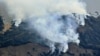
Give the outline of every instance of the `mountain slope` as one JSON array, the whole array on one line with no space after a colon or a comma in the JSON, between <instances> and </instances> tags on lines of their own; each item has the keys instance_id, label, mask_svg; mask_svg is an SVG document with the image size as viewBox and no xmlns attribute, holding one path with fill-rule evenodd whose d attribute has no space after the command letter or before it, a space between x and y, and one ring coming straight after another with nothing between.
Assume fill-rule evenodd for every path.
<instances>
[{"instance_id":1,"label":"mountain slope","mask_svg":"<svg viewBox=\"0 0 100 56\"><path fill-rule=\"evenodd\" d=\"M67 56L65 55L70 56L100 56L100 40L99 42L100 38L100 16L99 16L96 18L92 16L87 16L88 19L84 20L86 21L86 25L84 26L80 26L78 29L79 34L80 32L80 38L79 38L81 41L80 45L78 47L77 45L73 43L69 43L69 48L68 53L67 51L64 55L64 53L58 54L58 51L57 51L52 54L51 55L49 51L48 53L49 49L49 48L40 44L37 44L38 40L36 39L41 37L34 31L27 30L27 28L25 27L27 27L26 23L22 23L19 27L14 27L16 26L12 25L12 28L8 30L8 31L3 34L0 33L0 56L25 56L25 55L28 56ZM0 28L2 31L3 25L2 20L0 17ZM36 51L32 51L34 48L35 50ZM28 51L28 50L32 50L30 51Z\"/></svg>"}]
</instances>

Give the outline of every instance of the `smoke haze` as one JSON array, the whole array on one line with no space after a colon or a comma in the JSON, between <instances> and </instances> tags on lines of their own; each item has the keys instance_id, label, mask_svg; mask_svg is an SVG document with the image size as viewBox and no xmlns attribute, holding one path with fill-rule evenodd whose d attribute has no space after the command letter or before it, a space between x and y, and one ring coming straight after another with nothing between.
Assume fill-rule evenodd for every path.
<instances>
[{"instance_id":1,"label":"smoke haze","mask_svg":"<svg viewBox=\"0 0 100 56\"><path fill-rule=\"evenodd\" d=\"M31 28L35 29L41 37L42 38L49 41L46 43L44 44L47 44L51 49L53 53L58 46L59 51L64 52L66 52L68 49L68 44L69 42L73 42L77 44L81 43L80 42L79 38L78 40L79 35L76 30L79 25L83 25L83 26L85 25L84 18L85 18L87 14L86 10L85 6L86 7L85 3L81 2L83 1L77 0L4 0L0 1L4 4L5 4L6 9L9 17L11 18L9 19L8 17L8 19L13 21L15 22L15 26L19 27L18 26L22 23L20 22L27 22ZM60 44L57 46L56 48L56 44Z\"/></svg>"}]
</instances>

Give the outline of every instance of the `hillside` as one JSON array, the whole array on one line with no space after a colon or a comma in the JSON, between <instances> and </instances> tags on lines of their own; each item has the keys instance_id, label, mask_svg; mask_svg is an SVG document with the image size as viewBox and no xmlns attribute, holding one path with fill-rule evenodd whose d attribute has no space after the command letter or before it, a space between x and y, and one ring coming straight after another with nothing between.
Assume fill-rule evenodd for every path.
<instances>
[{"instance_id":1,"label":"hillside","mask_svg":"<svg viewBox=\"0 0 100 56\"><path fill-rule=\"evenodd\" d=\"M84 26L80 26L78 29L78 31L80 35L79 40L80 38L81 42L79 46L77 46L77 45L73 43L69 43L69 48L68 52L64 53L58 54L58 51L56 51L52 54L50 54L49 48L44 45L40 45L42 44L37 42L39 41L36 39L41 37L34 31L27 30L26 26L27 27L26 23L22 23L19 27L15 27L13 24L12 26L8 31L4 33L5 34L0 33L0 56L100 56L100 40L99 42L100 38L100 16L99 16L96 18L92 16L87 16L88 19L84 20L86 21L86 25ZM0 18L0 32L2 32L3 26L3 22L1 16Z\"/></svg>"}]
</instances>

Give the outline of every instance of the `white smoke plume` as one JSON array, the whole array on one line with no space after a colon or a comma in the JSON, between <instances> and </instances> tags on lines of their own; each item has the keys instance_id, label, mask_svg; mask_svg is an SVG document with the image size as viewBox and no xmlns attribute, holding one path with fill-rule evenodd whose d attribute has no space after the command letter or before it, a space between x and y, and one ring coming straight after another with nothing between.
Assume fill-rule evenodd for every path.
<instances>
[{"instance_id":1,"label":"white smoke plume","mask_svg":"<svg viewBox=\"0 0 100 56\"><path fill-rule=\"evenodd\" d=\"M33 28L40 34L41 38L48 40L45 44L46 44L50 47L52 51L56 51L54 50L57 48L62 52L66 52L68 49L68 44L69 42L73 42L77 44L81 43L80 42L79 38L78 40L79 35L76 30L77 30L77 29L79 25L83 25L83 26L85 25L84 18L86 17L87 13L85 6L85 5L82 1L78 0L2 0L1 2L5 4L7 8L9 16L13 18L13 21L15 21L15 26L19 26L21 23L21 22L25 21L23 22L27 22L31 25L29 26ZM58 45L56 46L56 44L60 44ZM62 17L63 15L63 19Z\"/></svg>"}]
</instances>

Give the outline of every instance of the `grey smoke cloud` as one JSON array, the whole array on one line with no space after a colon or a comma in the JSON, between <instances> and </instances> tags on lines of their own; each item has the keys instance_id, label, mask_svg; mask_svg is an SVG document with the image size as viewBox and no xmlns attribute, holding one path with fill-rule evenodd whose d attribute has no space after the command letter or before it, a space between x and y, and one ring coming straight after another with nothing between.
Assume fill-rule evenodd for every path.
<instances>
[{"instance_id":1,"label":"grey smoke cloud","mask_svg":"<svg viewBox=\"0 0 100 56\"><path fill-rule=\"evenodd\" d=\"M49 41L46 44L51 48L52 52L56 49L56 44L59 43L58 49L62 52L66 52L68 49L68 44L69 42L73 42L77 44L81 43L80 42L79 38L78 40L79 35L76 30L79 25L83 25L83 26L85 25L84 18L86 17L87 13L86 8L85 10L86 4L79 0L2 0L2 4L3 3L6 5L8 14L12 19L14 22L15 20L15 26L19 27L18 26L22 23L20 22L28 22L29 26L30 27L35 29L38 33L39 35L40 33L41 38L46 39ZM63 20L62 16L65 15L65 17ZM73 14L74 13L76 14Z\"/></svg>"}]
</instances>

